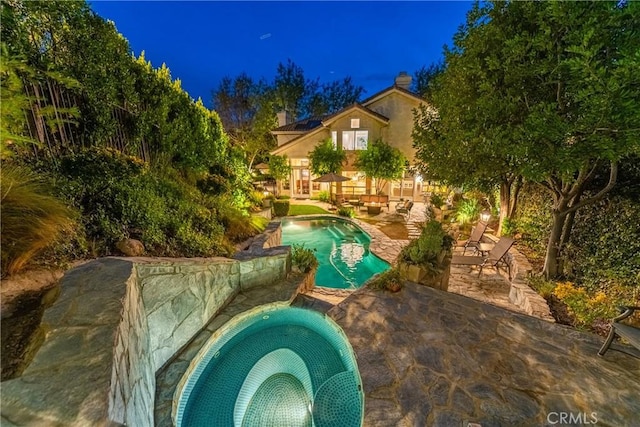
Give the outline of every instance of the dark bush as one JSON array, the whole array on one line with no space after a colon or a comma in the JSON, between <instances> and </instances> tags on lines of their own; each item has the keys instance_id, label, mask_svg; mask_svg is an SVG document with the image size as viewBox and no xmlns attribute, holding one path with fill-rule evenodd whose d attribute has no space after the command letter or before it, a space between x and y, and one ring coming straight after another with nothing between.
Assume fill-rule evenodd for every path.
<instances>
[{"instance_id":1,"label":"dark bush","mask_svg":"<svg viewBox=\"0 0 640 427\"><path fill-rule=\"evenodd\" d=\"M279 217L288 215L290 204L289 200L281 200L279 199L274 201L273 206L275 216Z\"/></svg>"},{"instance_id":2,"label":"dark bush","mask_svg":"<svg viewBox=\"0 0 640 427\"><path fill-rule=\"evenodd\" d=\"M206 256L229 255L233 250L225 235L225 229L216 206L203 205L204 196L197 188L180 178L180 174L170 169L165 169L162 174L151 170L137 159L108 150L93 149L63 158L58 169L54 171L57 178L59 193L80 210L87 240L93 242L95 255L109 255L117 241L123 238L135 238L141 240L151 255L166 256Z\"/></svg>"},{"instance_id":3,"label":"dark bush","mask_svg":"<svg viewBox=\"0 0 640 427\"><path fill-rule=\"evenodd\" d=\"M625 286L637 286L640 275L640 210L640 203L619 197L613 197L585 207L578 211L570 240L565 252L567 272L579 279L587 287L593 289L614 283Z\"/></svg>"}]
</instances>

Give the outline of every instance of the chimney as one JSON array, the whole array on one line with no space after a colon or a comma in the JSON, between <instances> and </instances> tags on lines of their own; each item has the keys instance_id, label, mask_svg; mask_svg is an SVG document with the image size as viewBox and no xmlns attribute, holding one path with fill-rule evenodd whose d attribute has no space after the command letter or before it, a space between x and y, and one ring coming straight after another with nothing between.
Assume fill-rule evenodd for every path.
<instances>
[{"instance_id":1,"label":"chimney","mask_svg":"<svg viewBox=\"0 0 640 427\"><path fill-rule=\"evenodd\" d=\"M412 78L410 75L408 75L406 71L401 71L395 79L395 85L403 89L408 90L409 90L411 84Z\"/></svg>"},{"instance_id":2,"label":"chimney","mask_svg":"<svg viewBox=\"0 0 640 427\"><path fill-rule=\"evenodd\" d=\"M285 110L283 110L277 113L278 125L280 127L289 124L293 122L292 118L289 112Z\"/></svg>"}]
</instances>

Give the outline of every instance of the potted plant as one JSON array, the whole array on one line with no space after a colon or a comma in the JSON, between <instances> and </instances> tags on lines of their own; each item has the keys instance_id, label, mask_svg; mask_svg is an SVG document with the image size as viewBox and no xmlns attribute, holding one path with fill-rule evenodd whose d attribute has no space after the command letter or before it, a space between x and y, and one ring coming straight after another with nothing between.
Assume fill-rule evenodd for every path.
<instances>
[{"instance_id":1,"label":"potted plant","mask_svg":"<svg viewBox=\"0 0 640 427\"><path fill-rule=\"evenodd\" d=\"M393 268L384 272L373 277L366 285L373 289L382 290L386 290L392 292L397 292L401 290L402 286L402 278L398 269Z\"/></svg>"},{"instance_id":2,"label":"potted plant","mask_svg":"<svg viewBox=\"0 0 640 427\"><path fill-rule=\"evenodd\" d=\"M448 287L449 271L454 239L446 233L439 222L431 221L425 225L419 238L412 240L400 253L398 259L398 271L403 279L447 291Z\"/></svg>"}]
</instances>

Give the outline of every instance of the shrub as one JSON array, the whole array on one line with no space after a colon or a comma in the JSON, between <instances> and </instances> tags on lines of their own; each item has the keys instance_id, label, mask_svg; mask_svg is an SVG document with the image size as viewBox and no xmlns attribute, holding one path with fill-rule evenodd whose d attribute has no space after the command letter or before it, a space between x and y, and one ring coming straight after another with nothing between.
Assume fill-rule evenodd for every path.
<instances>
[{"instance_id":1,"label":"shrub","mask_svg":"<svg viewBox=\"0 0 640 427\"><path fill-rule=\"evenodd\" d=\"M354 209L351 207L341 207L337 209L337 214L340 216L346 217L353 218L356 216Z\"/></svg>"},{"instance_id":2,"label":"shrub","mask_svg":"<svg viewBox=\"0 0 640 427\"><path fill-rule=\"evenodd\" d=\"M367 286L373 289L380 290L384 290L395 291L399 290L402 286L402 279L399 270L395 268L392 268L373 277L367 284Z\"/></svg>"},{"instance_id":3,"label":"shrub","mask_svg":"<svg viewBox=\"0 0 640 427\"><path fill-rule=\"evenodd\" d=\"M579 328L592 327L595 321L605 321L617 315L616 305L621 302L608 297L603 291L598 291L591 294L584 288L575 286L572 282L562 282L557 284L553 292L554 295L566 304L570 311L575 317L575 326Z\"/></svg>"},{"instance_id":4,"label":"shrub","mask_svg":"<svg viewBox=\"0 0 640 427\"><path fill-rule=\"evenodd\" d=\"M329 191L320 191L318 194L318 200L325 203L331 203Z\"/></svg>"},{"instance_id":5,"label":"shrub","mask_svg":"<svg viewBox=\"0 0 640 427\"><path fill-rule=\"evenodd\" d=\"M71 229L74 222L72 218L72 211L68 208L58 199L49 194L50 190L33 172L25 168L12 165L3 165L0 171L2 187L2 193L0 207L1 211L0 215L1 219L2 274L13 274L18 272L39 252L56 241L62 231Z\"/></svg>"},{"instance_id":6,"label":"shrub","mask_svg":"<svg viewBox=\"0 0 640 427\"><path fill-rule=\"evenodd\" d=\"M290 200L290 196L285 195L281 195L277 197L277 199L282 200Z\"/></svg>"},{"instance_id":7,"label":"shrub","mask_svg":"<svg viewBox=\"0 0 640 427\"><path fill-rule=\"evenodd\" d=\"M304 245L292 244L291 257L293 266L297 268L300 271L306 273L317 267L318 263L317 259L314 254L314 250L309 249L304 247Z\"/></svg>"},{"instance_id":8,"label":"shrub","mask_svg":"<svg viewBox=\"0 0 640 427\"><path fill-rule=\"evenodd\" d=\"M466 224L470 223L478 217L480 213L480 205L477 199L463 199L459 204L457 208L456 215L456 220L461 224Z\"/></svg>"},{"instance_id":9,"label":"shrub","mask_svg":"<svg viewBox=\"0 0 640 427\"><path fill-rule=\"evenodd\" d=\"M273 206L275 216L279 217L288 215L290 203L289 200L284 200L278 199L274 201Z\"/></svg>"},{"instance_id":10,"label":"shrub","mask_svg":"<svg viewBox=\"0 0 640 427\"><path fill-rule=\"evenodd\" d=\"M150 254L162 256L205 256L228 255L234 250L224 235L223 220L227 209L235 209L229 199L206 196L177 172L169 168L159 171L148 169L140 160L109 150L92 149L61 158L60 167L54 170L58 179L58 193L65 196L82 212L82 222L89 241L96 241L96 255L108 255L116 242L121 239L130 237L140 239Z\"/></svg>"},{"instance_id":11,"label":"shrub","mask_svg":"<svg viewBox=\"0 0 640 427\"><path fill-rule=\"evenodd\" d=\"M567 272L573 277L590 289L595 290L611 285L618 284L624 286L637 286L640 275L640 210L640 202L616 197L611 199L607 199L581 209L576 216L572 235L565 251Z\"/></svg>"},{"instance_id":12,"label":"shrub","mask_svg":"<svg viewBox=\"0 0 640 427\"><path fill-rule=\"evenodd\" d=\"M433 273L438 273L440 270L440 265L444 252L452 250L454 239L450 235L446 233L439 222L435 221L431 221L425 225L419 238L413 240L406 246L402 250L399 255L399 260L408 264L424 266Z\"/></svg>"},{"instance_id":13,"label":"shrub","mask_svg":"<svg viewBox=\"0 0 640 427\"><path fill-rule=\"evenodd\" d=\"M444 198L438 193L433 193L430 197L430 203L433 207L438 208L440 208L445 202Z\"/></svg>"}]
</instances>

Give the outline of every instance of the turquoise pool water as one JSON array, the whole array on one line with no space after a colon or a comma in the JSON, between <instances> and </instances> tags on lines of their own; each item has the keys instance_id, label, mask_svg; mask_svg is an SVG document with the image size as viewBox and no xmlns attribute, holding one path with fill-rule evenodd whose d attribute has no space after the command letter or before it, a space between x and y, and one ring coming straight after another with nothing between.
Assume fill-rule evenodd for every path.
<instances>
[{"instance_id":1,"label":"turquoise pool water","mask_svg":"<svg viewBox=\"0 0 640 427\"><path fill-rule=\"evenodd\" d=\"M319 266L316 275L316 285L331 288L359 288L372 276L390 268L389 264L377 257L369 251L370 236L353 223L337 218L326 218L315 219L287 219L282 222L282 245L303 244L305 248L316 249L315 255L319 262Z\"/></svg>"},{"instance_id":2,"label":"turquoise pool water","mask_svg":"<svg viewBox=\"0 0 640 427\"><path fill-rule=\"evenodd\" d=\"M364 404L364 395L354 353L342 329L328 317L314 311L290 307L284 303L276 303L254 309L235 317L214 335L195 359L179 385L177 406L174 410L175 425L180 427L253 426L304 427L362 427Z\"/></svg>"}]
</instances>

